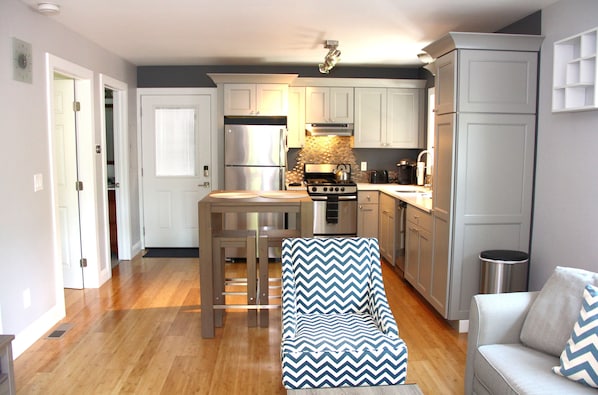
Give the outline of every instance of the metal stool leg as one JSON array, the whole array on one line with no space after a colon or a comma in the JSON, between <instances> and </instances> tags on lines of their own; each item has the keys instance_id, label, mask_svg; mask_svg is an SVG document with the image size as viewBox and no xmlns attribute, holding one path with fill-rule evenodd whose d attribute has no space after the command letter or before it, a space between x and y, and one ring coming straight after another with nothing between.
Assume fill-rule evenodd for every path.
<instances>
[{"instance_id":1,"label":"metal stool leg","mask_svg":"<svg viewBox=\"0 0 598 395\"><path fill-rule=\"evenodd\" d=\"M269 304L269 286L268 263L268 236L266 235L260 234L259 241L259 280L258 284L259 294L259 305L263 306ZM268 327L269 321L269 310L262 307L259 311L259 315L260 327Z\"/></svg>"},{"instance_id":2,"label":"metal stool leg","mask_svg":"<svg viewBox=\"0 0 598 395\"><path fill-rule=\"evenodd\" d=\"M256 240L255 235L247 238L246 244L247 258L247 304L251 306L257 305L257 280L256 275L257 271L256 262ZM257 309L249 307L247 313L248 326L253 327L257 326Z\"/></svg>"}]
</instances>

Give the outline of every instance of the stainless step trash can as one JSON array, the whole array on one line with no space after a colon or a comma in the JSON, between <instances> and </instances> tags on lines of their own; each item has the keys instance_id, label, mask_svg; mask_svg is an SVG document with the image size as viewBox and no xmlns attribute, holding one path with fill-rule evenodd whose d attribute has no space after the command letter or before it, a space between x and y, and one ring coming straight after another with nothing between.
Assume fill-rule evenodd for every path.
<instances>
[{"instance_id":1,"label":"stainless step trash can","mask_svg":"<svg viewBox=\"0 0 598 395\"><path fill-rule=\"evenodd\" d=\"M529 255L525 252L508 250L487 250L480 253L479 257L481 265L480 272L480 293L484 294L497 293L520 292L527 291L527 282Z\"/></svg>"}]
</instances>

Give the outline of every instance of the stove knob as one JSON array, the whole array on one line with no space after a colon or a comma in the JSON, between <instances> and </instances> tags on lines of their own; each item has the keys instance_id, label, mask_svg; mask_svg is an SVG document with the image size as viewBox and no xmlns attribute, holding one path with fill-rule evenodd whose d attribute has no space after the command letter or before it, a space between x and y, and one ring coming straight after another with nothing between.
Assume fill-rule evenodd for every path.
<instances>
[{"instance_id":1,"label":"stove knob","mask_svg":"<svg viewBox=\"0 0 598 395\"><path fill-rule=\"evenodd\" d=\"M345 191L345 187L341 187L340 189L342 193L343 192Z\"/></svg>"},{"instance_id":2,"label":"stove knob","mask_svg":"<svg viewBox=\"0 0 598 395\"><path fill-rule=\"evenodd\" d=\"M336 187L335 190L337 193L339 191L339 187Z\"/></svg>"},{"instance_id":3,"label":"stove knob","mask_svg":"<svg viewBox=\"0 0 598 395\"><path fill-rule=\"evenodd\" d=\"M311 192L316 192L317 191L317 187L313 186L311 190L313 191Z\"/></svg>"},{"instance_id":4,"label":"stove knob","mask_svg":"<svg viewBox=\"0 0 598 395\"><path fill-rule=\"evenodd\" d=\"M326 192L328 191L328 188L327 187L323 187L323 191Z\"/></svg>"}]
</instances>

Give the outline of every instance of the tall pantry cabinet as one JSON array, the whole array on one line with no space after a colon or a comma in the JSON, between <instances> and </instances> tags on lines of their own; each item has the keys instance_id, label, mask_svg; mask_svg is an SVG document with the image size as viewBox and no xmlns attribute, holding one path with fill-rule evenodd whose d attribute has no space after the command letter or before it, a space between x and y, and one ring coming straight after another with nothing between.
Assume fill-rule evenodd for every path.
<instances>
[{"instance_id":1,"label":"tall pantry cabinet","mask_svg":"<svg viewBox=\"0 0 598 395\"><path fill-rule=\"evenodd\" d=\"M432 223L434 239L430 303L448 320L468 320L471 297L479 292L480 274L479 252L490 249L529 250L531 220L535 141L538 53L543 37L538 36L452 32L423 49L435 59L435 95L436 101Z\"/></svg>"}]
</instances>

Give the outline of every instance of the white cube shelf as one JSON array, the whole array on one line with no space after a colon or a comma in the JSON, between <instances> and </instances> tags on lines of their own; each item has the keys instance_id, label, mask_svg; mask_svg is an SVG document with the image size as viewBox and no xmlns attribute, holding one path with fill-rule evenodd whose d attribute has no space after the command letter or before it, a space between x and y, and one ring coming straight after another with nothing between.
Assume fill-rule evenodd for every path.
<instances>
[{"instance_id":1,"label":"white cube shelf","mask_svg":"<svg viewBox=\"0 0 598 395\"><path fill-rule=\"evenodd\" d=\"M553 86L552 112L592 110L598 108L598 92L595 87L598 76L596 57L598 52L598 27L594 29L569 37L554 43Z\"/></svg>"}]
</instances>

